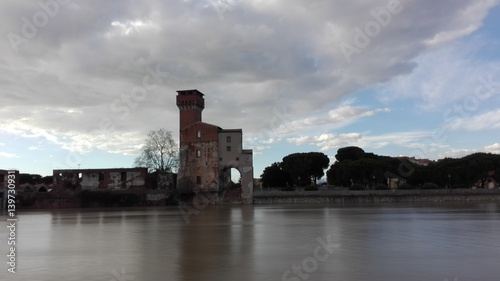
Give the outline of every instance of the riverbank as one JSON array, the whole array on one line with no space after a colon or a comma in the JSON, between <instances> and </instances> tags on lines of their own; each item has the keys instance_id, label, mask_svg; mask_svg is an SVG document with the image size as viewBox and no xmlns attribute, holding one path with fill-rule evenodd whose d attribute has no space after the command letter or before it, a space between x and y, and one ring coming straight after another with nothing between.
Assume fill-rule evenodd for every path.
<instances>
[{"instance_id":1,"label":"riverbank","mask_svg":"<svg viewBox=\"0 0 500 281\"><path fill-rule=\"evenodd\" d=\"M164 206L171 203L169 199L172 194L170 191L162 190L125 190L121 191L75 191L53 192L20 192L16 194L16 209L55 209L78 208L116 207L160 206ZM0 208L5 209L5 202L1 202Z\"/></svg>"},{"instance_id":2,"label":"riverbank","mask_svg":"<svg viewBox=\"0 0 500 281\"><path fill-rule=\"evenodd\" d=\"M337 190L299 191L254 191L253 204L312 204L317 203L321 204L328 203L379 203L402 202L456 202L479 201L500 201L500 189L449 189L445 190L442 189L438 190L367 190L359 191Z\"/></svg>"},{"instance_id":3,"label":"riverbank","mask_svg":"<svg viewBox=\"0 0 500 281\"><path fill-rule=\"evenodd\" d=\"M17 195L16 206L20 209L49 209L72 208L119 207L136 207L161 206L183 204L194 205L193 200L202 201L206 204L215 205L238 205L243 203L238 192L215 192L181 195L165 190L126 190L128 191L70 192L24 192ZM403 202L457 202L480 201L500 201L500 189L459 189L445 190L363 190L359 191L341 190L295 191L254 191L252 203L257 205L262 204L314 204L337 203L380 203Z\"/></svg>"}]
</instances>

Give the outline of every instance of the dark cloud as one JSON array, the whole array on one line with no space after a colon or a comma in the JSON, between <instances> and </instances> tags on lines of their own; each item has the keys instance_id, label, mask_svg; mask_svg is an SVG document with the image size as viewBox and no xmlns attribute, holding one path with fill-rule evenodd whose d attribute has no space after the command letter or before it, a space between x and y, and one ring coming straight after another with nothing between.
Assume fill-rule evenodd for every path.
<instances>
[{"instance_id":1,"label":"dark cloud","mask_svg":"<svg viewBox=\"0 0 500 281\"><path fill-rule=\"evenodd\" d=\"M177 132L177 110L174 103L176 90L196 88L205 93L207 101L206 120L227 127L243 127L247 133L254 134L276 117L276 109L286 107L290 117L328 111L332 104L358 90L411 72L416 66L415 57L478 28L487 12L497 2L491 1L400 1L401 12L391 15L390 21L362 48L347 61L339 45L342 41L352 45L357 28L364 29L369 22L375 20L370 11L384 9L392 1L233 1L231 6L216 8L208 1L66 1L49 15L45 24L27 38L22 32L27 18L33 25L34 15L45 13L37 1L9 1L0 2L0 33L5 35L0 44L0 93L3 99L2 121L11 124L13 119L24 124L27 130L38 128L62 135L69 131L86 135L103 120L112 120L116 132L128 132L141 137L146 130L164 127ZM147 96L132 106L125 104L123 96L130 95L135 88L142 85L149 69L159 69L161 77L156 88L147 91ZM23 41L13 48L12 35ZM98 139L104 148L107 139ZM46 0L41 3L59 3L54 0ZM19 112L24 112L24 119L19 119Z\"/></svg>"}]
</instances>

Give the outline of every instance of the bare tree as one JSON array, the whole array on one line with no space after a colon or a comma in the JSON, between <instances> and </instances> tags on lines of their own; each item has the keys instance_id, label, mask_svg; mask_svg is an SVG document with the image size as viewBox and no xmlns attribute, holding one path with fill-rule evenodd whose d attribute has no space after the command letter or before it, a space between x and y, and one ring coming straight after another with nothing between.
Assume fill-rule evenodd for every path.
<instances>
[{"instance_id":1,"label":"bare tree","mask_svg":"<svg viewBox=\"0 0 500 281\"><path fill-rule=\"evenodd\" d=\"M149 168L149 172L158 172L162 173L169 172L174 172L178 166L178 147L174 140L173 141L171 130L170 132L163 128L155 131L153 130L149 132L145 141L145 144L142 149L142 153L136 158L134 164L137 166Z\"/></svg>"}]
</instances>

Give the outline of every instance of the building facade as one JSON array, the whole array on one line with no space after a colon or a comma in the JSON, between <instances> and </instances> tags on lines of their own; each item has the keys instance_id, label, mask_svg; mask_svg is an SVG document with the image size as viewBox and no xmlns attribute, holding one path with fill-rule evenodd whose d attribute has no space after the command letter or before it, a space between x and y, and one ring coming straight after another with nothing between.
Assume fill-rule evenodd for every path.
<instances>
[{"instance_id":1,"label":"building facade","mask_svg":"<svg viewBox=\"0 0 500 281\"><path fill-rule=\"evenodd\" d=\"M205 191L210 192L222 191L231 189L231 169L237 169L241 176L240 191L242 202L251 202L253 190L253 151L242 148L242 129L225 130L215 125L209 124L202 121L202 112L204 108L204 94L196 90L184 90L177 92L176 102L179 109L180 147L178 176L177 177L177 187L180 191L191 192Z\"/></svg>"},{"instance_id":2,"label":"building facade","mask_svg":"<svg viewBox=\"0 0 500 281\"><path fill-rule=\"evenodd\" d=\"M144 189L146 186L147 168L118 168L114 169L75 169L53 170L53 189L58 191L71 190L89 190L93 191L104 190L116 190L139 189Z\"/></svg>"}]
</instances>

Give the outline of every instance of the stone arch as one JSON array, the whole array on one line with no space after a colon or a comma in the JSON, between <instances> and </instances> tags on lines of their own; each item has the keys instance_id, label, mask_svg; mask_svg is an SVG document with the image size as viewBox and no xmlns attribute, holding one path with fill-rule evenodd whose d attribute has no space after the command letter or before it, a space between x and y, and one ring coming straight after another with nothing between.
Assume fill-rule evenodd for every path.
<instances>
[{"instance_id":1,"label":"stone arch","mask_svg":"<svg viewBox=\"0 0 500 281\"><path fill-rule=\"evenodd\" d=\"M241 198L242 202L251 203L251 199L253 195L253 166L237 165L232 164L234 163L228 163L221 169L220 176L221 176L220 181L222 190L227 190L238 191L239 197ZM238 188L231 189L228 183L231 176L231 169L237 170L241 178Z\"/></svg>"},{"instance_id":2,"label":"stone arch","mask_svg":"<svg viewBox=\"0 0 500 281\"><path fill-rule=\"evenodd\" d=\"M230 171L230 178L231 184L230 189L241 189L241 180L242 176L241 173L238 168L231 168Z\"/></svg>"},{"instance_id":3,"label":"stone arch","mask_svg":"<svg viewBox=\"0 0 500 281\"><path fill-rule=\"evenodd\" d=\"M243 174L242 173L239 167L235 165L225 165L221 170L220 176L220 180L221 186L223 190L230 190L241 189L242 185L241 184Z\"/></svg>"}]
</instances>

